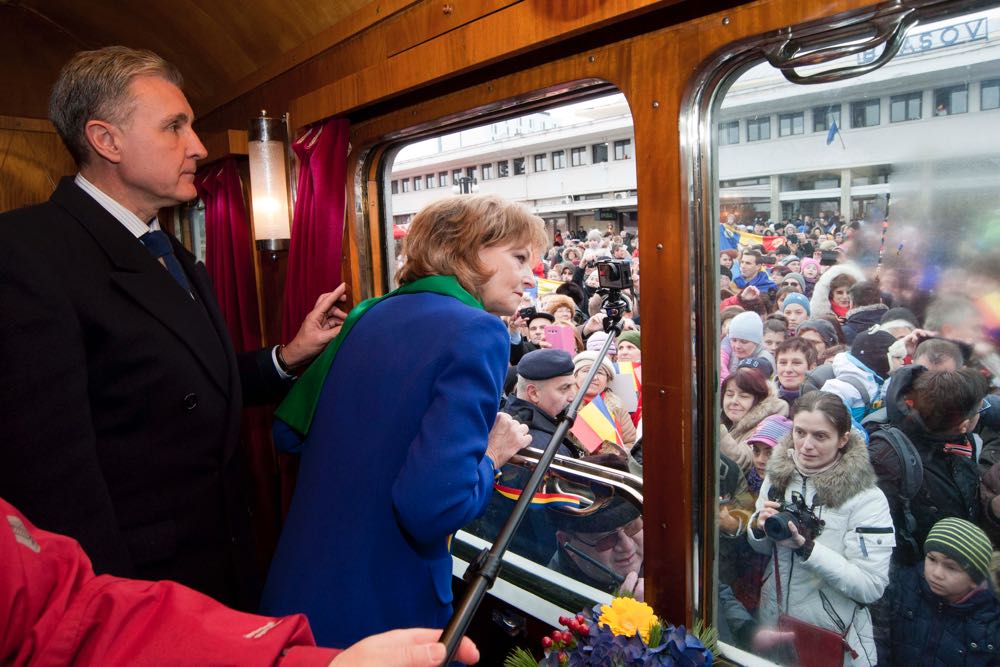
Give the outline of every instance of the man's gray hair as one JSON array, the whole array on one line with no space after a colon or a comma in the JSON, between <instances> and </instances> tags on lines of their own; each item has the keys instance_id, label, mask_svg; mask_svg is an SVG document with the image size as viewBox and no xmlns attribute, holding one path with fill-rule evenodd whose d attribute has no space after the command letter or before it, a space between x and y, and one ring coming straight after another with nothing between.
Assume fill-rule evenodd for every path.
<instances>
[{"instance_id":1,"label":"man's gray hair","mask_svg":"<svg viewBox=\"0 0 1000 667\"><path fill-rule=\"evenodd\" d=\"M939 296L929 305L924 318L924 328L934 331L939 331L945 324L959 324L970 319L975 319L979 317L979 313L974 303L966 297L953 293Z\"/></svg>"},{"instance_id":2,"label":"man's gray hair","mask_svg":"<svg viewBox=\"0 0 1000 667\"><path fill-rule=\"evenodd\" d=\"M162 78L179 87L183 86L183 78L177 68L153 52L120 46L112 46L96 50L79 52L62 68L49 100L49 117L78 166L86 164L91 153L85 133L86 123L94 118L121 125L127 122L135 106L129 92L129 86L133 78L139 76L154 76Z\"/></svg>"},{"instance_id":3,"label":"man's gray hair","mask_svg":"<svg viewBox=\"0 0 1000 667\"><path fill-rule=\"evenodd\" d=\"M526 392L529 385L537 384L537 381L529 380L519 375L518 374L515 389L515 395L519 398L526 399Z\"/></svg>"}]
</instances>

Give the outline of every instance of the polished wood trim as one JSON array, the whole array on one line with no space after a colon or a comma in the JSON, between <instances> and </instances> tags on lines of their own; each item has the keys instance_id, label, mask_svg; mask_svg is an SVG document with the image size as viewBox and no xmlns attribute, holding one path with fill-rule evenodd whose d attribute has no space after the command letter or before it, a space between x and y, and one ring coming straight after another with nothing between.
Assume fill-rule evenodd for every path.
<instances>
[{"instance_id":1,"label":"polished wood trim","mask_svg":"<svg viewBox=\"0 0 1000 667\"><path fill-rule=\"evenodd\" d=\"M39 132L55 134L56 130L50 121L46 119L9 116L0 115L0 130L13 130L23 132Z\"/></svg>"},{"instance_id":2,"label":"polished wood trim","mask_svg":"<svg viewBox=\"0 0 1000 667\"><path fill-rule=\"evenodd\" d=\"M207 151L207 157L200 161L200 167L229 156L248 156L248 131L231 129L217 132L208 132L200 134L200 138Z\"/></svg>"},{"instance_id":3,"label":"polished wood trim","mask_svg":"<svg viewBox=\"0 0 1000 667\"><path fill-rule=\"evenodd\" d=\"M426 42L430 41L444 33L459 28L480 18L523 0L480 0L480 2L443 2L421 3L414 6L392 18L385 26L385 39L390 57Z\"/></svg>"}]
</instances>

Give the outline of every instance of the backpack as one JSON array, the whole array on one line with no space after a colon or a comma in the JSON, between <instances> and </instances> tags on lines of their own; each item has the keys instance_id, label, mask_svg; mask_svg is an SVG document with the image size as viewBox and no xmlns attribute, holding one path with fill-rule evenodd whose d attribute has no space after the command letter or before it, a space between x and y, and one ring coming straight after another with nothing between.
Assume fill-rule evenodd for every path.
<instances>
[{"instance_id":1,"label":"backpack","mask_svg":"<svg viewBox=\"0 0 1000 667\"><path fill-rule=\"evenodd\" d=\"M848 384L857 390L865 407L865 416L882 407L882 400L873 401L864 383L856 377L849 375L842 377L837 377L834 372L833 366L829 364L821 364L807 374L800 389L800 395L815 391L821 390L826 382L833 379L838 379Z\"/></svg>"},{"instance_id":2,"label":"backpack","mask_svg":"<svg viewBox=\"0 0 1000 667\"><path fill-rule=\"evenodd\" d=\"M902 511L903 525L897 527L897 535L916 555L922 552L914 536L917 527L916 520L911 511L911 502L923 486L924 473L922 460L914 445L901 429L886 423L866 420L865 425L869 435L869 449L878 442L885 442L892 450L899 461L900 478L897 497Z\"/></svg>"}]
</instances>

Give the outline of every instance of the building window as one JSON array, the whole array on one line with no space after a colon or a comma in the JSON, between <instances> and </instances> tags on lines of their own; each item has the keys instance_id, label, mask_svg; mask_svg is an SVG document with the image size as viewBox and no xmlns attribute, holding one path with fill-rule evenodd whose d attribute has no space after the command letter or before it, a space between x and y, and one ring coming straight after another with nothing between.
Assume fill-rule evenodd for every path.
<instances>
[{"instance_id":1,"label":"building window","mask_svg":"<svg viewBox=\"0 0 1000 667\"><path fill-rule=\"evenodd\" d=\"M814 107L812 111L813 121L813 132L828 131L832 124L836 123L839 128L842 125L841 120L841 107L839 104L826 106Z\"/></svg>"},{"instance_id":2,"label":"building window","mask_svg":"<svg viewBox=\"0 0 1000 667\"><path fill-rule=\"evenodd\" d=\"M493 167L492 163L481 164L480 171L482 180L489 180L493 178Z\"/></svg>"},{"instance_id":3,"label":"building window","mask_svg":"<svg viewBox=\"0 0 1000 667\"><path fill-rule=\"evenodd\" d=\"M466 177L474 179L476 178L476 169L473 165L473 167L467 167L465 171L466 171Z\"/></svg>"},{"instance_id":4,"label":"building window","mask_svg":"<svg viewBox=\"0 0 1000 667\"><path fill-rule=\"evenodd\" d=\"M418 191L423 189L423 178L419 176L415 176L413 179L413 187L414 191Z\"/></svg>"},{"instance_id":5,"label":"building window","mask_svg":"<svg viewBox=\"0 0 1000 667\"><path fill-rule=\"evenodd\" d=\"M509 163L507 160L497 161L498 178L504 178L509 176Z\"/></svg>"},{"instance_id":6,"label":"building window","mask_svg":"<svg viewBox=\"0 0 1000 667\"><path fill-rule=\"evenodd\" d=\"M462 176L462 169L454 169L452 172L452 182L455 184L459 183L459 180Z\"/></svg>"},{"instance_id":7,"label":"building window","mask_svg":"<svg viewBox=\"0 0 1000 667\"><path fill-rule=\"evenodd\" d=\"M920 120L922 113L922 93L916 92L907 94L892 96L890 99L890 123L916 120Z\"/></svg>"},{"instance_id":8,"label":"building window","mask_svg":"<svg viewBox=\"0 0 1000 667\"><path fill-rule=\"evenodd\" d=\"M963 113L968 112L968 88L966 84L938 89L934 91L935 110L934 115L939 116Z\"/></svg>"},{"instance_id":9,"label":"building window","mask_svg":"<svg viewBox=\"0 0 1000 667\"><path fill-rule=\"evenodd\" d=\"M439 183L441 187L447 187L449 184L449 176L448 172L439 172Z\"/></svg>"},{"instance_id":10,"label":"building window","mask_svg":"<svg viewBox=\"0 0 1000 667\"><path fill-rule=\"evenodd\" d=\"M427 174L426 177L426 189L433 189L437 187L436 174Z\"/></svg>"},{"instance_id":11,"label":"building window","mask_svg":"<svg viewBox=\"0 0 1000 667\"><path fill-rule=\"evenodd\" d=\"M626 139L622 140L616 140L614 143L614 160L622 160L631 159L632 155L631 144L631 139Z\"/></svg>"},{"instance_id":12,"label":"building window","mask_svg":"<svg viewBox=\"0 0 1000 667\"><path fill-rule=\"evenodd\" d=\"M584 147L577 147L571 149L571 166L575 167L584 165L586 148Z\"/></svg>"},{"instance_id":13,"label":"building window","mask_svg":"<svg viewBox=\"0 0 1000 667\"><path fill-rule=\"evenodd\" d=\"M719 123L718 128L719 141L720 145L730 145L739 143L739 120Z\"/></svg>"},{"instance_id":14,"label":"building window","mask_svg":"<svg viewBox=\"0 0 1000 667\"><path fill-rule=\"evenodd\" d=\"M770 116L765 116L747 119L747 142L762 140L767 140L771 138Z\"/></svg>"},{"instance_id":15,"label":"building window","mask_svg":"<svg viewBox=\"0 0 1000 667\"><path fill-rule=\"evenodd\" d=\"M513 158L513 174L516 176L525 174L525 158Z\"/></svg>"},{"instance_id":16,"label":"building window","mask_svg":"<svg viewBox=\"0 0 1000 667\"><path fill-rule=\"evenodd\" d=\"M592 144L592 164L602 163L608 161L608 147L607 143Z\"/></svg>"},{"instance_id":17,"label":"building window","mask_svg":"<svg viewBox=\"0 0 1000 667\"><path fill-rule=\"evenodd\" d=\"M794 113L779 114L779 136L787 136L804 134L804 112L798 112Z\"/></svg>"},{"instance_id":18,"label":"building window","mask_svg":"<svg viewBox=\"0 0 1000 667\"><path fill-rule=\"evenodd\" d=\"M987 110L1000 108L1000 79L994 79L981 82L981 101L980 106L981 110Z\"/></svg>"},{"instance_id":19,"label":"building window","mask_svg":"<svg viewBox=\"0 0 1000 667\"><path fill-rule=\"evenodd\" d=\"M541 172L546 170L547 166L546 162L547 156L546 154L535 154L534 157L534 172Z\"/></svg>"},{"instance_id":20,"label":"building window","mask_svg":"<svg viewBox=\"0 0 1000 667\"><path fill-rule=\"evenodd\" d=\"M402 179L401 182L401 191L405 193L410 191L410 182L408 178L406 179Z\"/></svg>"},{"instance_id":21,"label":"building window","mask_svg":"<svg viewBox=\"0 0 1000 667\"><path fill-rule=\"evenodd\" d=\"M860 128L877 126L880 122L880 103L878 99L872 100L864 100L851 103L851 128Z\"/></svg>"},{"instance_id":22,"label":"building window","mask_svg":"<svg viewBox=\"0 0 1000 667\"><path fill-rule=\"evenodd\" d=\"M553 169L561 169L566 167L565 159L565 150L559 150L551 152L552 166Z\"/></svg>"},{"instance_id":23,"label":"building window","mask_svg":"<svg viewBox=\"0 0 1000 667\"><path fill-rule=\"evenodd\" d=\"M396 195L394 194L398 194L399 190L399 185L397 180L392 180L391 183L391 194Z\"/></svg>"}]
</instances>

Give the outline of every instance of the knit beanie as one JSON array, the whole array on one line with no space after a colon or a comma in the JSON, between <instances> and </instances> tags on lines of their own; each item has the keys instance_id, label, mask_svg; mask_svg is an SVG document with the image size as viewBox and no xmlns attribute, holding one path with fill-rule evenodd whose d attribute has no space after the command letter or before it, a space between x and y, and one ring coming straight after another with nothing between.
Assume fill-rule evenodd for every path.
<instances>
[{"instance_id":1,"label":"knit beanie","mask_svg":"<svg viewBox=\"0 0 1000 667\"><path fill-rule=\"evenodd\" d=\"M810 300L802 293L793 292L786 295L783 302L782 312L791 304L797 304L803 307L808 317L810 314Z\"/></svg>"},{"instance_id":2,"label":"knit beanie","mask_svg":"<svg viewBox=\"0 0 1000 667\"><path fill-rule=\"evenodd\" d=\"M804 277L801 273L795 272L789 272L784 276L784 280L792 279L796 280L799 284L801 289L804 291L806 287L806 282Z\"/></svg>"},{"instance_id":3,"label":"knit beanie","mask_svg":"<svg viewBox=\"0 0 1000 667\"><path fill-rule=\"evenodd\" d=\"M581 352L574 356L573 360L574 366L574 374L585 366L592 366L596 360L598 355L598 351L587 351ZM607 372L608 382L612 381L616 375L614 367L611 361L605 357L601 363L601 367Z\"/></svg>"},{"instance_id":4,"label":"knit beanie","mask_svg":"<svg viewBox=\"0 0 1000 667\"><path fill-rule=\"evenodd\" d=\"M623 332L618 336L617 341L619 344L623 342L628 342L641 350L640 339L640 332L635 330L629 330Z\"/></svg>"},{"instance_id":5,"label":"knit beanie","mask_svg":"<svg viewBox=\"0 0 1000 667\"><path fill-rule=\"evenodd\" d=\"M796 336L801 336L803 332L811 330L819 334L828 348L837 345L838 341L835 329L831 323L825 320L819 319L810 319L800 324L796 332Z\"/></svg>"},{"instance_id":6,"label":"knit beanie","mask_svg":"<svg viewBox=\"0 0 1000 667\"><path fill-rule=\"evenodd\" d=\"M772 448L776 446L780 440L791 432L792 426L792 422L787 417L780 415L770 415L761 421L756 428L751 437L745 442L749 447L754 443L759 443L764 444Z\"/></svg>"},{"instance_id":7,"label":"knit beanie","mask_svg":"<svg viewBox=\"0 0 1000 667\"><path fill-rule=\"evenodd\" d=\"M859 360L868 368L873 371L881 378L887 378L889 372L888 349L896 340L893 335L881 330L876 325L867 331L860 332L853 341L850 352L852 356Z\"/></svg>"},{"instance_id":8,"label":"knit beanie","mask_svg":"<svg viewBox=\"0 0 1000 667\"><path fill-rule=\"evenodd\" d=\"M818 270L816 271L821 271L821 266L818 261L810 257L807 257L801 260L800 265L801 270L804 271L807 267L812 266Z\"/></svg>"},{"instance_id":9,"label":"knit beanie","mask_svg":"<svg viewBox=\"0 0 1000 667\"><path fill-rule=\"evenodd\" d=\"M586 342L586 349L589 351L594 351L599 352L603 347L609 336L609 334L602 331L598 331L589 336ZM617 354L617 343L613 341L607 354Z\"/></svg>"},{"instance_id":10,"label":"knit beanie","mask_svg":"<svg viewBox=\"0 0 1000 667\"><path fill-rule=\"evenodd\" d=\"M887 310L881 318L880 323L882 325L892 322L903 320L910 324L913 329L919 328L917 319L913 312L906 308L902 307L895 307Z\"/></svg>"},{"instance_id":11,"label":"knit beanie","mask_svg":"<svg viewBox=\"0 0 1000 667\"><path fill-rule=\"evenodd\" d=\"M757 313L750 311L745 311L737 315L730 320L728 334L730 338L736 338L761 344L763 339L763 323L760 317Z\"/></svg>"},{"instance_id":12,"label":"knit beanie","mask_svg":"<svg viewBox=\"0 0 1000 667\"><path fill-rule=\"evenodd\" d=\"M971 522L955 517L948 517L937 522L931 529L924 543L924 552L936 551L943 554L956 561L977 584L989 577L992 554L991 542L983 530Z\"/></svg>"}]
</instances>

